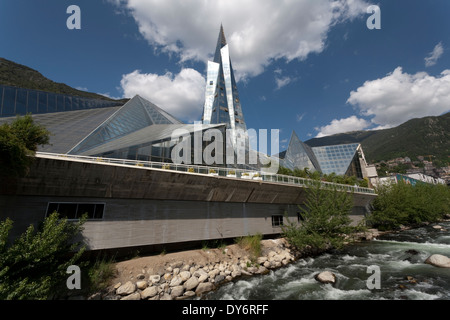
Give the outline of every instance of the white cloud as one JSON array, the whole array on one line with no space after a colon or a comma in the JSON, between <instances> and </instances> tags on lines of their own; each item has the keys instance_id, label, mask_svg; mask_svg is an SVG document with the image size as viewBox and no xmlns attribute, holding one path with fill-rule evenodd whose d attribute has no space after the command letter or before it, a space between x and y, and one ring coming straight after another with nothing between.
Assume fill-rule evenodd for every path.
<instances>
[{"instance_id":1,"label":"white cloud","mask_svg":"<svg viewBox=\"0 0 450 320\"><path fill-rule=\"evenodd\" d=\"M147 74L137 70L122 76L121 85L124 93L124 97L130 98L138 94L171 114L180 120L189 122L200 119L203 108L204 98L205 79L200 73L193 69L187 68L181 70L179 74L174 75L168 71L165 75L160 75L149 73Z\"/></svg>"},{"instance_id":2,"label":"white cloud","mask_svg":"<svg viewBox=\"0 0 450 320\"><path fill-rule=\"evenodd\" d=\"M275 91L276 90L278 90L292 82L295 81L295 78L292 78L288 76L283 76L285 77L275 77L276 87Z\"/></svg>"},{"instance_id":3,"label":"white cloud","mask_svg":"<svg viewBox=\"0 0 450 320\"><path fill-rule=\"evenodd\" d=\"M450 110L450 70L445 70L438 76L432 76L424 72L413 74L404 73L401 67L397 67L393 72L388 74L383 78L370 81L366 81L363 85L356 90L351 92L347 102L351 104L358 109L361 115L371 117L372 123L380 128L386 128L399 125L413 118L418 118L428 116L438 116Z\"/></svg>"},{"instance_id":4,"label":"white cloud","mask_svg":"<svg viewBox=\"0 0 450 320\"><path fill-rule=\"evenodd\" d=\"M315 137L318 138L335 134L361 130L367 129L371 125L370 122L355 116L352 116L347 118L341 119L336 119L332 120L330 124L325 126L315 128L315 130L320 132Z\"/></svg>"},{"instance_id":5,"label":"white cloud","mask_svg":"<svg viewBox=\"0 0 450 320\"><path fill-rule=\"evenodd\" d=\"M122 10L128 10L137 23L140 32L148 42L163 51L177 56L181 62L189 60L206 61L210 59L216 44L220 23L224 26L227 40L230 45L231 55L237 79L245 79L262 73L266 67L279 58L288 61L296 59L305 60L310 53L321 53L325 46L327 34L331 27L337 23L363 15L368 5L364 0L298 0L280 4L280 0L267 0L263 2L255 0L216 0L212 1L196 0L187 1L171 0L109 0L117 5Z\"/></svg>"},{"instance_id":6,"label":"white cloud","mask_svg":"<svg viewBox=\"0 0 450 320\"><path fill-rule=\"evenodd\" d=\"M428 67L435 65L437 61L442 55L444 51L442 43L442 41L435 46L433 50L429 55L429 56L425 58L425 66Z\"/></svg>"}]
</instances>

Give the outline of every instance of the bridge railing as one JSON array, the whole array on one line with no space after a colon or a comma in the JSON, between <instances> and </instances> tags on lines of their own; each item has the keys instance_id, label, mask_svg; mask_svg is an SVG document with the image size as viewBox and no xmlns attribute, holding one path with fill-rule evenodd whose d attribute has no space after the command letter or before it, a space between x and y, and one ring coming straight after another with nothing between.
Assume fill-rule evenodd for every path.
<instances>
[{"instance_id":1,"label":"bridge railing","mask_svg":"<svg viewBox=\"0 0 450 320\"><path fill-rule=\"evenodd\" d=\"M89 162L101 164L114 164L146 168L160 169L188 173L231 178L261 181L303 186L304 187L310 187L316 183L321 183L322 186L329 189L336 188L343 191L358 193L375 194L375 189L349 185L339 184L324 181L320 181L304 178L278 174L270 174L253 170L245 169L206 166L202 165L191 165L145 161L122 159L84 156L79 155L57 154L53 153L37 152L35 157L44 158L53 158L69 160L79 160L85 162Z\"/></svg>"}]
</instances>

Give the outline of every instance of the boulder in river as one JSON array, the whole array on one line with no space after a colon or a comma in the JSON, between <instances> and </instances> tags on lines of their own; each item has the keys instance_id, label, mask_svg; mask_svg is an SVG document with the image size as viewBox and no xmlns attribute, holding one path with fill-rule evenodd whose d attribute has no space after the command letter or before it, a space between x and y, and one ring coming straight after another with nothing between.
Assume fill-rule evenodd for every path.
<instances>
[{"instance_id":1,"label":"boulder in river","mask_svg":"<svg viewBox=\"0 0 450 320\"><path fill-rule=\"evenodd\" d=\"M450 268L450 258L443 255L438 254L434 254L432 255L426 259L425 263L438 267L445 268Z\"/></svg>"},{"instance_id":2,"label":"boulder in river","mask_svg":"<svg viewBox=\"0 0 450 320\"><path fill-rule=\"evenodd\" d=\"M336 275L329 271L325 271L316 275L315 278L318 281L325 284L329 283L334 284L336 281Z\"/></svg>"}]
</instances>

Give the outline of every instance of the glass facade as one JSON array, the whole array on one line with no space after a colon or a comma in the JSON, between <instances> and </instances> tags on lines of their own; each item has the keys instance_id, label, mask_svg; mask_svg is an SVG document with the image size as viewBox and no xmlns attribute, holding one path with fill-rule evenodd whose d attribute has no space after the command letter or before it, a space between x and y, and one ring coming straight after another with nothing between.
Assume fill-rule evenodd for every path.
<instances>
[{"instance_id":1,"label":"glass facade","mask_svg":"<svg viewBox=\"0 0 450 320\"><path fill-rule=\"evenodd\" d=\"M120 102L97 99L92 99L74 96L58 94L36 90L27 89L0 85L0 117L13 117L17 115L24 115L28 113L39 114L80 110L89 109L110 107L122 105Z\"/></svg>"},{"instance_id":2,"label":"glass facade","mask_svg":"<svg viewBox=\"0 0 450 320\"><path fill-rule=\"evenodd\" d=\"M355 176L359 178L363 178L360 157L361 150L359 143L315 147L311 147L302 142L293 131L288 149L287 148L284 158L280 159L280 165L289 169L302 169L307 168L311 171L319 171L325 174L334 173L338 175L344 175Z\"/></svg>"},{"instance_id":3,"label":"glass facade","mask_svg":"<svg viewBox=\"0 0 450 320\"><path fill-rule=\"evenodd\" d=\"M232 139L235 149L241 134L247 130L243 115L236 83L229 53L229 48L224 35L223 27L221 26L213 63L208 61L207 81L203 117L202 119L204 124L217 124L222 123L226 124L228 128L232 130ZM249 142L243 142L247 149L248 143Z\"/></svg>"},{"instance_id":4,"label":"glass facade","mask_svg":"<svg viewBox=\"0 0 450 320\"><path fill-rule=\"evenodd\" d=\"M197 134L203 138L206 131L212 129L217 130L220 135L225 135L226 128L225 125L204 125L199 127L189 124L187 125L174 125L154 126L143 129L135 133L106 145L91 150L82 155L87 155L99 157L145 161L149 161L169 163L173 163L172 152L179 141L173 139L173 135L176 130L184 131L183 141L187 141L184 148L179 147L180 152L179 157L188 160L183 164L192 164L205 165L204 153L208 152L208 148L215 149L210 151L215 160L214 166L225 166L226 141L219 141L216 148L211 148L211 142L202 140L201 145L201 149L202 153L198 160L195 155L196 146L195 135ZM189 155L182 154L189 151Z\"/></svg>"},{"instance_id":5,"label":"glass facade","mask_svg":"<svg viewBox=\"0 0 450 320\"><path fill-rule=\"evenodd\" d=\"M108 119L104 122L78 144L67 153L72 154L80 154L109 142L128 135L139 130L153 125L168 124L180 124L181 122L155 105L139 96L136 96L129 101Z\"/></svg>"},{"instance_id":6,"label":"glass facade","mask_svg":"<svg viewBox=\"0 0 450 320\"><path fill-rule=\"evenodd\" d=\"M357 150L360 144L346 144L344 145L336 145L317 147L313 147L312 149L316 157L319 162L322 173L327 174L335 172L338 175L345 175L351 166L356 155L357 158Z\"/></svg>"},{"instance_id":7,"label":"glass facade","mask_svg":"<svg viewBox=\"0 0 450 320\"><path fill-rule=\"evenodd\" d=\"M300 169L308 168L311 171L320 171L320 165L311 148L300 140L297 136L295 132L293 132L290 140L289 145L284 158L280 164L284 167L291 169L299 168Z\"/></svg>"}]
</instances>

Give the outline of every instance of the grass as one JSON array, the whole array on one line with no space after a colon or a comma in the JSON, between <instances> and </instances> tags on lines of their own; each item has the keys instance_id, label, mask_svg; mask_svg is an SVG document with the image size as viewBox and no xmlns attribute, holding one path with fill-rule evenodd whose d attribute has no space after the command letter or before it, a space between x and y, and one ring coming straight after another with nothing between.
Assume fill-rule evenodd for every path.
<instances>
[{"instance_id":1,"label":"grass","mask_svg":"<svg viewBox=\"0 0 450 320\"><path fill-rule=\"evenodd\" d=\"M262 248L261 247L262 234L258 232L258 234L246 236L237 238L235 241L240 247L250 252L250 253L254 259L255 259L261 255Z\"/></svg>"}]
</instances>

